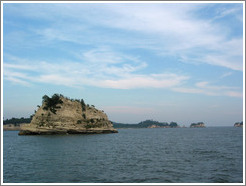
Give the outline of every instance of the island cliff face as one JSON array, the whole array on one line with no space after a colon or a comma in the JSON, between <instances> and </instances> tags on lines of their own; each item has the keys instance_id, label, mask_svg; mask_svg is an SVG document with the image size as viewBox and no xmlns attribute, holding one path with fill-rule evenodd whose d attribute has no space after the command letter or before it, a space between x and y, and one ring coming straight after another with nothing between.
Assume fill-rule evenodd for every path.
<instances>
[{"instance_id":1,"label":"island cliff face","mask_svg":"<svg viewBox=\"0 0 246 186\"><path fill-rule=\"evenodd\" d=\"M107 116L104 112L97 109L93 106L86 105L83 100L73 100L57 94L55 94L50 98L44 95L42 106L39 107L32 119L31 123L29 124L22 125L20 130L19 135L24 135L47 134L82 134L105 133L117 133L118 131L113 128L111 121L109 121Z\"/></svg>"}]
</instances>

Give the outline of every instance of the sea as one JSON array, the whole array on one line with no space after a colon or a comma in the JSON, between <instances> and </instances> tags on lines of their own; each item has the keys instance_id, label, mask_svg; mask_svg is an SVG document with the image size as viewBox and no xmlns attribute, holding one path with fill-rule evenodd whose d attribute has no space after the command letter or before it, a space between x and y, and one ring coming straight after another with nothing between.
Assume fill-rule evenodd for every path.
<instances>
[{"instance_id":1,"label":"sea","mask_svg":"<svg viewBox=\"0 0 246 186\"><path fill-rule=\"evenodd\" d=\"M243 183L243 128L229 127L208 127L206 128L164 128L118 129L119 133L105 134L75 135L50 135L18 136L18 131L3 131L3 183Z\"/></svg>"}]
</instances>

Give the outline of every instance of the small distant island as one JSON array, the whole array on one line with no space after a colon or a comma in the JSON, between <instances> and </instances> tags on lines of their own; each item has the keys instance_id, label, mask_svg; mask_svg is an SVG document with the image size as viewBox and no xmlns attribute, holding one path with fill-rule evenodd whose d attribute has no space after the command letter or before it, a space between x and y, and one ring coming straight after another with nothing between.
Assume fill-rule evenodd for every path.
<instances>
[{"instance_id":1,"label":"small distant island","mask_svg":"<svg viewBox=\"0 0 246 186\"><path fill-rule=\"evenodd\" d=\"M115 128L180 128L180 126L175 122L169 122L171 123L164 122L160 122L148 119L149 120L142 121L137 124L126 124L113 122L114 129Z\"/></svg>"},{"instance_id":2,"label":"small distant island","mask_svg":"<svg viewBox=\"0 0 246 186\"><path fill-rule=\"evenodd\" d=\"M243 121L241 122L236 122L234 125L234 127L243 127Z\"/></svg>"},{"instance_id":3,"label":"small distant island","mask_svg":"<svg viewBox=\"0 0 246 186\"><path fill-rule=\"evenodd\" d=\"M106 133L117 133L118 131L114 129L112 123L108 119L107 115L103 111L96 109L94 105L85 104L84 100L75 99L71 99L60 94L55 94L51 97L45 95L43 96L42 105L37 107L39 108L32 117L30 124L24 124L20 125L19 135L30 135L53 134L83 134Z\"/></svg>"},{"instance_id":4,"label":"small distant island","mask_svg":"<svg viewBox=\"0 0 246 186\"><path fill-rule=\"evenodd\" d=\"M18 131L20 130L20 126L24 124L27 124L31 122L32 118L33 115L32 115L28 118L23 118L25 117L18 118L14 118L14 117L10 119L3 120L3 130Z\"/></svg>"},{"instance_id":5,"label":"small distant island","mask_svg":"<svg viewBox=\"0 0 246 186\"><path fill-rule=\"evenodd\" d=\"M190 126L190 128L205 128L205 124L203 122L199 122L197 123L192 123Z\"/></svg>"}]
</instances>

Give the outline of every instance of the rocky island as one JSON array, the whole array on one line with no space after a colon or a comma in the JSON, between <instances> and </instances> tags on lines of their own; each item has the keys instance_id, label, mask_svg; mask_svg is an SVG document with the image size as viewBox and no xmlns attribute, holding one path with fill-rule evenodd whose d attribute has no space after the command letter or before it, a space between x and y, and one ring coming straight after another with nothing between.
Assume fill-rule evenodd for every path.
<instances>
[{"instance_id":1,"label":"rocky island","mask_svg":"<svg viewBox=\"0 0 246 186\"><path fill-rule=\"evenodd\" d=\"M243 127L243 121L241 122L236 122L234 125L234 127Z\"/></svg>"},{"instance_id":2,"label":"rocky island","mask_svg":"<svg viewBox=\"0 0 246 186\"><path fill-rule=\"evenodd\" d=\"M137 124L126 124L113 122L113 126L116 128L180 128L180 126L175 122L168 123L166 122L160 122L148 119L149 120L142 121Z\"/></svg>"},{"instance_id":3,"label":"rocky island","mask_svg":"<svg viewBox=\"0 0 246 186\"><path fill-rule=\"evenodd\" d=\"M39 107L33 116L30 124L26 124L21 126L19 133L19 135L31 135L54 134L87 134L110 133L117 133L118 131L114 129L111 121L109 121L107 115L103 111L96 109L94 105L86 105L83 99L78 100L67 98L60 94L55 94L51 97L47 96L48 95L43 96L42 106L37 106Z\"/></svg>"},{"instance_id":4,"label":"rocky island","mask_svg":"<svg viewBox=\"0 0 246 186\"><path fill-rule=\"evenodd\" d=\"M190 126L190 128L205 128L205 124L203 122L199 122L197 123L192 123Z\"/></svg>"}]
</instances>

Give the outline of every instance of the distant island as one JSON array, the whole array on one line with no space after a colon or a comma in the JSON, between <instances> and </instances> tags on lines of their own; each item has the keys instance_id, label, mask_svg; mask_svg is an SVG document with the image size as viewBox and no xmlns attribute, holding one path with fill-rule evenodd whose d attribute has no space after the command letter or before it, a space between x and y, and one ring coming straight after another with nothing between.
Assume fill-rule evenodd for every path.
<instances>
[{"instance_id":1,"label":"distant island","mask_svg":"<svg viewBox=\"0 0 246 186\"><path fill-rule=\"evenodd\" d=\"M234 127L243 127L243 121L241 122L236 122L234 125Z\"/></svg>"},{"instance_id":2,"label":"distant island","mask_svg":"<svg viewBox=\"0 0 246 186\"><path fill-rule=\"evenodd\" d=\"M180 126L175 122L171 122L170 124L166 122L160 122L152 120L147 120L143 121L139 122L141 123L135 124L126 124L114 122L113 123L114 128L180 128Z\"/></svg>"},{"instance_id":3,"label":"distant island","mask_svg":"<svg viewBox=\"0 0 246 186\"><path fill-rule=\"evenodd\" d=\"M24 124L27 124L31 122L32 118L33 115L32 115L28 118L23 118L25 117L18 118L14 118L3 120L3 130L18 131L20 130L20 126Z\"/></svg>"},{"instance_id":4,"label":"distant island","mask_svg":"<svg viewBox=\"0 0 246 186\"><path fill-rule=\"evenodd\" d=\"M20 129L20 127L21 123L20 125L8 124L4 124L3 126L3 130L8 131L19 131Z\"/></svg>"},{"instance_id":5,"label":"distant island","mask_svg":"<svg viewBox=\"0 0 246 186\"><path fill-rule=\"evenodd\" d=\"M42 105L37 107L39 108L32 117L30 124L24 124L20 126L19 135L24 135L57 134L77 134L112 133L117 133L118 131L114 129L112 123L108 119L107 115L103 111L96 109L94 105L85 104L84 100L71 99L60 94L55 94L51 97L45 95L43 96Z\"/></svg>"},{"instance_id":6,"label":"distant island","mask_svg":"<svg viewBox=\"0 0 246 186\"><path fill-rule=\"evenodd\" d=\"M199 122L197 123L192 123L190 126L190 128L205 128L205 124L203 122Z\"/></svg>"}]
</instances>

